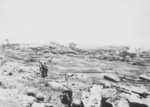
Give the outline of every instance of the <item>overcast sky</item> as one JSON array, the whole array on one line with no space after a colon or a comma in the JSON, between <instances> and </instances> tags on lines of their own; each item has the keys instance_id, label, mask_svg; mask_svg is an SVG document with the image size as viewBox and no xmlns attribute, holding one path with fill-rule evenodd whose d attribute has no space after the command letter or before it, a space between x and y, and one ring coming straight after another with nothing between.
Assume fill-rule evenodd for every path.
<instances>
[{"instance_id":1,"label":"overcast sky","mask_svg":"<svg viewBox=\"0 0 150 107\"><path fill-rule=\"evenodd\" d=\"M45 42L49 41L69 43L67 42L75 42L84 45L127 45L147 47L150 46L150 0L0 0L0 38L1 42L4 38L8 38L12 42L41 42L41 41Z\"/></svg>"}]
</instances>

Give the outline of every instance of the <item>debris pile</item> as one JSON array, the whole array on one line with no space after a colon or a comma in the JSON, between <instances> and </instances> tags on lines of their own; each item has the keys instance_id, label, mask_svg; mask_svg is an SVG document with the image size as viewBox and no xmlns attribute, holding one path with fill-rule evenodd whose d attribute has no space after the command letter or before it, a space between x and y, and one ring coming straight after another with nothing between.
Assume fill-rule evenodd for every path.
<instances>
[{"instance_id":1,"label":"debris pile","mask_svg":"<svg viewBox=\"0 0 150 107\"><path fill-rule=\"evenodd\" d=\"M18 47L13 46L3 49L2 55L0 57L0 91L1 95L0 100L0 105L5 105L9 107L39 107L37 106L44 107L97 107L150 107L149 99L150 93L149 85L150 79L149 70L149 66L143 66L147 63L144 58L139 55L137 58L137 54L128 52L128 47L113 47L97 49L80 49L76 44L72 44L68 47L54 43L50 45L34 46L21 47L17 46ZM47 64L45 68L39 67L38 61L43 61ZM36 90L32 90L33 87Z\"/></svg>"}]
</instances>

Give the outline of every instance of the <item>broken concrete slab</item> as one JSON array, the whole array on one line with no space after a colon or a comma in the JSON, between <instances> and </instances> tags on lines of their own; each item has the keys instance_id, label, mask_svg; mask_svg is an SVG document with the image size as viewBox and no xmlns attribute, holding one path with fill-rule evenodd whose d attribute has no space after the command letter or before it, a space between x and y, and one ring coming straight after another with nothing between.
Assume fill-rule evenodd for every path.
<instances>
[{"instance_id":1,"label":"broken concrete slab","mask_svg":"<svg viewBox=\"0 0 150 107\"><path fill-rule=\"evenodd\" d=\"M74 74L72 73L67 73L67 76L70 77L74 76Z\"/></svg>"},{"instance_id":2,"label":"broken concrete slab","mask_svg":"<svg viewBox=\"0 0 150 107\"><path fill-rule=\"evenodd\" d=\"M150 77L146 75L143 74L138 77L141 79L150 81Z\"/></svg>"},{"instance_id":3,"label":"broken concrete slab","mask_svg":"<svg viewBox=\"0 0 150 107\"><path fill-rule=\"evenodd\" d=\"M100 107L101 105L101 101L102 97L101 96L101 92L102 86L94 84L93 84L89 91L85 92L82 93L82 100L84 104L85 107Z\"/></svg>"},{"instance_id":4,"label":"broken concrete slab","mask_svg":"<svg viewBox=\"0 0 150 107\"><path fill-rule=\"evenodd\" d=\"M90 94L88 91L83 91L82 93L82 97L81 98L85 107L88 107L89 98Z\"/></svg>"},{"instance_id":5,"label":"broken concrete slab","mask_svg":"<svg viewBox=\"0 0 150 107\"><path fill-rule=\"evenodd\" d=\"M104 77L104 79L114 82L120 82L120 78L116 75L112 74L105 74Z\"/></svg>"},{"instance_id":6,"label":"broken concrete slab","mask_svg":"<svg viewBox=\"0 0 150 107\"><path fill-rule=\"evenodd\" d=\"M49 86L53 89L61 91L66 88L65 87L63 84L53 81L51 82L49 82Z\"/></svg>"},{"instance_id":7,"label":"broken concrete slab","mask_svg":"<svg viewBox=\"0 0 150 107\"><path fill-rule=\"evenodd\" d=\"M108 100L109 99L105 98L102 98L101 103L101 107L115 107L114 103L113 105L112 102L108 101Z\"/></svg>"},{"instance_id":8,"label":"broken concrete slab","mask_svg":"<svg viewBox=\"0 0 150 107\"><path fill-rule=\"evenodd\" d=\"M89 107L100 107L101 105L101 97L96 96L92 95L89 97L89 102L88 103Z\"/></svg>"},{"instance_id":9,"label":"broken concrete slab","mask_svg":"<svg viewBox=\"0 0 150 107\"><path fill-rule=\"evenodd\" d=\"M123 98L121 99L116 103L116 107L130 107L129 103L128 102L128 101Z\"/></svg>"},{"instance_id":10,"label":"broken concrete slab","mask_svg":"<svg viewBox=\"0 0 150 107\"><path fill-rule=\"evenodd\" d=\"M142 100L141 100L137 94L131 93L131 95L127 94L126 95L127 100L131 103L135 103L144 104Z\"/></svg>"},{"instance_id":11,"label":"broken concrete slab","mask_svg":"<svg viewBox=\"0 0 150 107\"><path fill-rule=\"evenodd\" d=\"M132 86L131 88L132 92L139 94L144 94L142 93L147 92L146 88L141 86L142 87L138 87Z\"/></svg>"},{"instance_id":12,"label":"broken concrete slab","mask_svg":"<svg viewBox=\"0 0 150 107\"><path fill-rule=\"evenodd\" d=\"M117 90L115 89L109 88L105 88L107 89L102 89L101 92L101 96L104 98L111 98L116 96L116 94Z\"/></svg>"},{"instance_id":13,"label":"broken concrete slab","mask_svg":"<svg viewBox=\"0 0 150 107\"><path fill-rule=\"evenodd\" d=\"M46 107L54 107L54 105L50 103L46 103L45 106Z\"/></svg>"},{"instance_id":14,"label":"broken concrete slab","mask_svg":"<svg viewBox=\"0 0 150 107\"><path fill-rule=\"evenodd\" d=\"M145 103L143 104L145 104L149 107L150 107L150 98L145 98L141 100Z\"/></svg>"},{"instance_id":15,"label":"broken concrete slab","mask_svg":"<svg viewBox=\"0 0 150 107\"><path fill-rule=\"evenodd\" d=\"M102 84L104 88L111 88L111 84L112 85L109 81L105 80L101 80L99 81L101 86Z\"/></svg>"},{"instance_id":16,"label":"broken concrete slab","mask_svg":"<svg viewBox=\"0 0 150 107\"><path fill-rule=\"evenodd\" d=\"M73 99L72 106L73 107L84 107L84 105L82 101L78 99Z\"/></svg>"},{"instance_id":17,"label":"broken concrete slab","mask_svg":"<svg viewBox=\"0 0 150 107\"><path fill-rule=\"evenodd\" d=\"M130 106L131 107L148 107L146 103L145 104L144 100L140 99L137 94L131 93L131 95L123 93L120 95L121 97L126 99Z\"/></svg>"}]
</instances>

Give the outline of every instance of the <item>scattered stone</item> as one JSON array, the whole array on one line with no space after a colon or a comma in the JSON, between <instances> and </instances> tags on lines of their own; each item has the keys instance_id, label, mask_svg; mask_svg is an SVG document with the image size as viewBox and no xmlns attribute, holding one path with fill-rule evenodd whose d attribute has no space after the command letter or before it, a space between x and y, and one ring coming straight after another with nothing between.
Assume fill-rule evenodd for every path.
<instances>
[{"instance_id":1,"label":"scattered stone","mask_svg":"<svg viewBox=\"0 0 150 107\"><path fill-rule=\"evenodd\" d=\"M113 104L109 102L107 98L103 98L102 96L101 105L100 107L113 107Z\"/></svg>"},{"instance_id":2,"label":"scattered stone","mask_svg":"<svg viewBox=\"0 0 150 107\"><path fill-rule=\"evenodd\" d=\"M25 95L26 96L23 96L22 100L21 105L24 105L29 104L31 106L36 99L34 97Z\"/></svg>"},{"instance_id":3,"label":"scattered stone","mask_svg":"<svg viewBox=\"0 0 150 107\"><path fill-rule=\"evenodd\" d=\"M120 78L113 74L105 74L104 77L104 79L114 82L120 82Z\"/></svg>"},{"instance_id":4,"label":"scattered stone","mask_svg":"<svg viewBox=\"0 0 150 107\"><path fill-rule=\"evenodd\" d=\"M126 95L127 100L131 103L144 104L142 100L141 100L137 94L131 93L131 95L127 94Z\"/></svg>"},{"instance_id":5,"label":"scattered stone","mask_svg":"<svg viewBox=\"0 0 150 107\"><path fill-rule=\"evenodd\" d=\"M45 104L40 102L34 102L31 107L45 107Z\"/></svg>"},{"instance_id":6,"label":"scattered stone","mask_svg":"<svg viewBox=\"0 0 150 107\"><path fill-rule=\"evenodd\" d=\"M68 73L67 76L70 77L74 76L74 74L72 73Z\"/></svg>"},{"instance_id":7,"label":"scattered stone","mask_svg":"<svg viewBox=\"0 0 150 107\"><path fill-rule=\"evenodd\" d=\"M138 77L141 79L150 81L150 77L143 74Z\"/></svg>"},{"instance_id":8,"label":"scattered stone","mask_svg":"<svg viewBox=\"0 0 150 107\"><path fill-rule=\"evenodd\" d=\"M49 83L47 82L43 84L45 85L43 86L48 87L49 85Z\"/></svg>"},{"instance_id":9,"label":"scattered stone","mask_svg":"<svg viewBox=\"0 0 150 107\"><path fill-rule=\"evenodd\" d=\"M25 72L23 69L19 69L18 72L20 73Z\"/></svg>"},{"instance_id":10,"label":"scattered stone","mask_svg":"<svg viewBox=\"0 0 150 107\"><path fill-rule=\"evenodd\" d=\"M89 99L90 93L86 91L83 91L82 94L82 100L85 107L86 107L90 106L88 105L89 103Z\"/></svg>"},{"instance_id":11,"label":"scattered stone","mask_svg":"<svg viewBox=\"0 0 150 107\"><path fill-rule=\"evenodd\" d=\"M72 103L72 107L84 107L84 105L82 101L78 99L74 99Z\"/></svg>"},{"instance_id":12,"label":"scattered stone","mask_svg":"<svg viewBox=\"0 0 150 107\"><path fill-rule=\"evenodd\" d=\"M66 87L65 86L59 83L55 82L49 82L49 86L53 89L62 91L60 90L62 90Z\"/></svg>"},{"instance_id":13,"label":"scattered stone","mask_svg":"<svg viewBox=\"0 0 150 107\"><path fill-rule=\"evenodd\" d=\"M93 85L90 89L90 93L88 105L96 107L100 107L101 105L101 101L102 97L101 94L102 86L94 84Z\"/></svg>"},{"instance_id":14,"label":"scattered stone","mask_svg":"<svg viewBox=\"0 0 150 107\"><path fill-rule=\"evenodd\" d=\"M8 72L8 74L6 75L12 76L14 74L12 72Z\"/></svg>"},{"instance_id":15,"label":"scattered stone","mask_svg":"<svg viewBox=\"0 0 150 107\"><path fill-rule=\"evenodd\" d=\"M129 103L124 99L123 98L121 99L116 103L116 107L130 107Z\"/></svg>"},{"instance_id":16,"label":"scattered stone","mask_svg":"<svg viewBox=\"0 0 150 107\"><path fill-rule=\"evenodd\" d=\"M101 79L100 84L103 85L104 88L111 88L111 83L107 81L102 81Z\"/></svg>"},{"instance_id":17,"label":"scattered stone","mask_svg":"<svg viewBox=\"0 0 150 107\"><path fill-rule=\"evenodd\" d=\"M29 95L35 96L36 94L36 90L32 88L33 89L28 89L27 91L27 95L28 95L31 96Z\"/></svg>"},{"instance_id":18,"label":"scattered stone","mask_svg":"<svg viewBox=\"0 0 150 107\"><path fill-rule=\"evenodd\" d=\"M23 103L19 106L22 107L31 107L31 105L27 103Z\"/></svg>"},{"instance_id":19,"label":"scattered stone","mask_svg":"<svg viewBox=\"0 0 150 107\"><path fill-rule=\"evenodd\" d=\"M46 107L54 107L54 105L50 103L46 103L45 106Z\"/></svg>"},{"instance_id":20,"label":"scattered stone","mask_svg":"<svg viewBox=\"0 0 150 107\"><path fill-rule=\"evenodd\" d=\"M146 89L142 87L138 87L132 86L131 88L132 92L133 92L139 95L144 94L142 93L147 92L147 90Z\"/></svg>"},{"instance_id":21,"label":"scattered stone","mask_svg":"<svg viewBox=\"0 0 150 107\"><path fill-rule=\"evenodd\" d=\"M38 93L36 96L36 99L39 101L44 101L44 95L42 93Z\"/></svg>"},{"instance_id":22,"label":"scattered stone","mask_svg":"<svg viewBox=\"0 0 150 107\"><path fill-rule=\"evenodd\" d=\"M143 104L145 104L149 107L150 107L150 98L145 98L141 100L145 103Z\"/></svg>"},{"instance_id":23,"label":"scattered stone","mask_svg":"<svg viewBox=\"0 0 150 107\"><path fill-rule=\"evenodd\" d=\"M74 83L72 83L72 86L77 85Z\"/></svg>"},{"instance_id":24,"label":"scattered stone","mask_svg":"<svg viewBox=\"0 0 150 107\"><path fill-rule=\"evenodd\" d=\"M102 89L101 94L102 97L105 98L110 98L115 97L117 92L116 89L108 88L104 89Z\"/></svg>"}]
</instances>

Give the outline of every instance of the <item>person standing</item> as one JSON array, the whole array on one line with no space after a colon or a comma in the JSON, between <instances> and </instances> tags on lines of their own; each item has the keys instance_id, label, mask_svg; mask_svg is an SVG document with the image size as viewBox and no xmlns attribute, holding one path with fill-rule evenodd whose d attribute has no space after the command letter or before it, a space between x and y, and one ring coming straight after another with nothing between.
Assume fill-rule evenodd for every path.
<instances>
[{"instance_id":1,"label":"person standing","mask_svg":"<svg viewBox=\"0 0 150 107\"><path fill-rule=\"evenodd\" d=\"M60 96L61 98L61 103L67 106L67 107L71 107L72 101L72 94L73 94L71 89L66 89L62 91L62 95Z\"/></svg>"},{"instance_id":2,"label":"person standing","mask_svg":"<svg viewBox=\"0 0 150 107\"><path fill-rule=\"evenodd\" d=\"M41 77L43 78L47 77L48 69L48 68L45 62L44 61L44 65L41 61L40 63L39 61L40 65Z\"/></svg>"},{"instance_id":3,"label":"person standing","mask_svg":"<svg viewBox=\"0 0 150 107\"><path fill-rule=\"evenodd\" d=\"M48 68L45 62L44 63L44 76L47 77L48 72Z\"/></svg>"}]
</instances>

